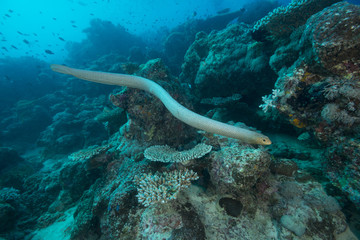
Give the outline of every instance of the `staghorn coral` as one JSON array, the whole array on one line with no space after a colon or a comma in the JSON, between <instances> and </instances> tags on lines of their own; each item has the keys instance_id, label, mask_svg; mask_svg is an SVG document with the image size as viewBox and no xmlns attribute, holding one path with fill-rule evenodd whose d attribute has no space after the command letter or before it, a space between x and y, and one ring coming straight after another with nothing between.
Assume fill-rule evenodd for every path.
<instances>
[{"instance_id":1,"label":"staghorn coral","mask_svg":"<svg viewBox=\"0 0 360 240\"><path fill-rule=\"evenodd\" d=\"M152 146L146 149L144 153L145 158L146 158L152 161L167 162L178 162L185 163L193 159L200 158L202 157L211 151L212 147L212 146L204 144L205 143L201 143L199 144L198 144L193 148L192 149L179 152L172 148L166 145L165 146L155 145L157 146Z\"/></svg>"},{"instance_id":2,"label":"staghorn coral","mask_svg":"<svg viewBox=\"0 0 360 240\"><path fill-rule=\"evenodd\" d=\"M146 207L156 203L165 203L176 198L179 192L184 189L188 187L191 183L191 181L199 179L197 173L190 170L176 170L174 171L161 173L151 174L144 174L140 177L136 176L135 178L135 182L138 186L138 201Z\"/></svg>"}]
</instances>

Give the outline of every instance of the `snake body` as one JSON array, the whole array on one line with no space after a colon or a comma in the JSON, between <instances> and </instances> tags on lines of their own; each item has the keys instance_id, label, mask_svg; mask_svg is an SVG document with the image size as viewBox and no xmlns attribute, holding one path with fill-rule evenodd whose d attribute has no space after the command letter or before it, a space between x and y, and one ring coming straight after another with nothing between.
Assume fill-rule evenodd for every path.
<instances>
[{"instance_id":1,"label":"snake body","mask_svg":"<svg viewBox=\"0 0 360 240\"><path fill-rule=\"evenodd\" d=\"M165 106L172 114L174 116L181 121L191 126L205 131L240 140L247 143L251 144L270 145L272 141L266 136L257 132L223 123L200 115L187 109L170 96L168 92L158 84L148 79L137 76L131 75L111 73L95 71L84 70L72 68L62 65L52 64L51 69L56 72L71 75L78 78L89 81L103 84L125 86L143 90L155 95L156 97L160 99Z\"/></svg>"}]
</instances>

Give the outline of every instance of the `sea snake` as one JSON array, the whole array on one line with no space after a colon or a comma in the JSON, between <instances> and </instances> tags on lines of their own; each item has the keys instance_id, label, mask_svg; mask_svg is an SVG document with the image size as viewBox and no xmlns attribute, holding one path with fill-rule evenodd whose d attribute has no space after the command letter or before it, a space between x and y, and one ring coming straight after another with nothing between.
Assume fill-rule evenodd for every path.
<instances>
[{"instance_id":1,"label":"sea snake","mask_svg":"<svg viewBox=\"0 0 360 240\"><path fill-rule=\"evenodd\" d=\"M172 114L174 116L181 121L191 126L202 130L231 138L238 139L246 143L252 144L269 145L271 144L271 140L266 136L257 132L227 124L205 117L191 111L180 104L170 96L168 92L156 83L148 79L137 76L131 75L111 73L95 71L84 70L67 67L62 65L52 64L51 68L53 71L74 76L81 79L102 84L125 86L144 90L154 95L160 99L165 106Z\"/></svg>"}]
</instances>

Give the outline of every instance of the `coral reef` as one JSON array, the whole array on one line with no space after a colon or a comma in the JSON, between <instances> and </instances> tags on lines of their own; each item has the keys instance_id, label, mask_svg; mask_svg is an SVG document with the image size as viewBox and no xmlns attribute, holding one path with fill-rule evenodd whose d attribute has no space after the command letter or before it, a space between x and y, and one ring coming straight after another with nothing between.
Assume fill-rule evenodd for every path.
<instances>
[{"instance_id":1,"label":"coral reef","mask_svg":"<svg viewBox=\"0 0 360 240\"><path fill-rule=\"evenodd\" d=\"M319 63L321 67L332 74L343 76L349 74L360 74L360 69L359 50L360 44L358 40L360 33L359 21L360 8L358 6L343 2L333 5L314 15L306 22L306 27L302 36L301 41L306 47L308 53L307 59L312 59L317 65L313 66L313 72ZM311 61L308 61L310 66Z\"/></svg>"},{"instance_id":2,"label":"coral reef","mask_svg":"<svg viewBox=\"0 0 360 240\"><path fill-rule=\"evenodd\" d=\"M105 100L105 96L95 99L90 99L84 96L73 99L73 103L65 102L62 105L54 106L53 112L54 114L52 123L43 131L38 139L37 144L42 147L44 147L44 154L49 156L56 154L69 154L84 147L98 144L108 136L107 132L102 124L95 120L95 117L100 113ZM85 101L88 104L84 104Z\"/></svg>"},{"instance_id":3,"label":"coral reef","mask_svg":"<svg viewBox=\"0 0 360 240\"><path fill-rule=\"evenodd\" d=\"M336 200L325 193L321 185L310 178L297 181L299 174L293 166L291 174L272 174L281 173L279 164L270 168L270 154L264 149L242 145L235 140L217 136L209 136L202 141L213 146L212 152L204 156L202 161L195 165L194 170L185 170L175 163L163 167L160 173L156 163L145 160L144 152L147 147L143 142L123 137L124 132L120 131L113 135L106 144L71 154L70 159L48 160L41 172L28 178L22 198L27 199L24 203L28 212L39 218L29 226L39 229L30 234L36 239L51 229L53 236L62 235L72 239L94 238L141 239L223 239L240 237L244 239L265 239L271 237L292 238L296 237L318 239L336 239L339 234L349 234L345 218ZM107 159L94 167L89 169L88 164L91 159ZM4 226L7 230L16 224L15 220L8 226ZM209 151L209 146L203 145L205 150ZM196 184L189 183L197 179ZM61 221L64 225L58 226ZM112 158L103 157L107 155Z\"/></svg>"},{"instance_id":4,"label":"coral reef","mask_svg":"<svg viewBox=\"0 0 360 240\"><path fill-rule=\"evenodd\" d=\"M243 191L252 188L261 177L266 175L269 169L270 161L270 157L267 152L261 149L253 149L247 146L242 146L239 144L234 144L230 146L225 146L219 151L212 154L212 167L210 173L210 177L217 187L217 191L224 194L228 193L239 194Z\"/></svg>"},{"instance_id":5,"label":"coral reef","mask_svg":"<svg viewBox=\"0 0 360 240\"><path fill-rule=\"evenodd\" d=\"M15 165L23 161L25 160L21 157L19 155L17 151L13 149L4 147L0 147L0 167L1 171L7 168Z\"/></svg>"},{"instance_id":6,"label":"coral reef","mask_svg":"<svg viewBox=\"0 0 360 240\"><path fill-rule=\"evenodd\" d=\"M271 116L279 113L293 125L298 128L308 132L327 148L323 166L333 184L343 190L357 206L360 188L356 183L360 180L357 168L359 155L357 150L360 119L360 113L358 109L360 86L358 43L359 29L358 30L360 7L343 2L331 6L310 17L307 21L305 27L300 27L303 31L302 33L295 31L290 39L292 42L281 48L287 50L275 51L274 55L286 52L297 52L298 58L287 62L292 67L280 69L275 62L282 60L278 56L272 57L274 69L279 71L279 76L272 94L263 98L264 102L260 107ZM300 46L295 46L294 42L300 40Z\"/></svg>"},{"instance_id":7,"label":"coral reef","mask_svg":"<svg viewBox=\"0 0 360 240\"><path fill-rule=\"evenodd\" d=\"M161 173L149 174L145 174L141 176L135 176L135 182L138 186L138 201L146 207L158 203L167 203L168 201L176 199L176 198L180 191L188 187L192 183L190 182L199 178L197 174L191 170L182 170L178 171L177 170L160 174Z\"/></svg>"},{"instance_id":8,"label":"coral reef","mask_svg":"<svg viewBox=\"0 0 360 240\"><path fill-rule=\"evenodd\" d=\"M108 130L110 136L119 130L121 126L125 124L127 120L127 118L126 114L124 110L120 108L116 108L112 109L108 108L104 108L103 112L96 116L95 119L96 120L103 123Z\"/></svg>"},{"instance_id":9,"label":"coral reef","mask_svg":"<svg viewBox=\"0 0 360 240\"><path fill-rule=\"evenodd\" d=\"M128 61L143 61L142 49L128 42L127 48L115 53L106 52L105 46L92 52L95 60L88 65L90 69L121 73L126 72L154 80L166 89L178 102L191 109L198 109L212 119L226 120L255 119L247 116L258 114L258 118L266 118L267 125L256 125L263 129L271 129L277 134L269 133L274 144L267 146L250 146L236 140L209 133L198 134L173 117L158 99L145 92L126 88L104 88L63 78L64 89L37 99L9 99L14 105L5 107L7 116L1 119L0 178L0 239L116 239L157 240L294 239L305 240L310 239L355 240L359 223L360 189L360 125L359 24L360 8L345 2L304 0L276 10L253 27L245 24L232 23L225 29L209 33L199 32L187 52L180 77L174 77L160 59L154 59L142 65ZM132 39L123 28L96 19L88 31L87 47L98 46L110 40L94 35L99 28L101 34L113 30L128 41ZM172 45L189 38L177 30L168 38L166 51L176 54L172 62L178 62L187 42L177 52ZM26 140L43 148L27 152L25 147L18 149ZM51 76L44 71L37 75L41 83ZM230 124L247 129L245 123ZM104 51L104 55L98 59L97 54ZM111 90L110 101L106 96ZM118 46L115 42L111 50ZM264 103L260 105L261 95Z\"/></svg>"},{"instance_id":10,"label":"coral reef","mask_svg":"<svg viewBox=\"0 0 360 240\"><path fill-rule=\"evenodd\" d=\"M130 138L134 138L148 142L150 144L167 144L171 146L178 146L187 141L196 135L196 131L173 117L171 113L165 108L161 101L147 92L141 91L135 89L125 88L124 90L116 94L111 95L110 98L111 102L116 106L125 110L130 120L126 131L127 131L126 137ZM191 106L184 96L186 96L185 92L181 87L180 83L170 75L167 68L160 59L156 59L150 61L143 65L141 65L137 74L155 81L166 89L177 101L186 106Z\"/></svg>"},{"instance_id":11,"label":"coral reef","mask_svg":"<svg viewBox=\"0 0 360 240\"><path fill-rule=\"evenodd\" d=\"M279 6L278 2L269 0L265 0L260 2L258 1L246 2L241 9L232 12L220 13L214 16L210 16L205 19L191 18L183 24L181 24L170 31L164 39L164 43L163 57L173 74L179 74L181 71L181 66L183 62L185 54L189 47L194 41L198 32L204 32L208 34L212 31L215 30L219 31L225 29L228 25L240 23L245 22L243 23L251 24L265 16L271 10Z\"/></svg>"},{"instance_id":12,"label":"coral reef","mask_svg":"<svg viewBox=\"0 0 360 240\"><path fill-rule=\"evenodd\" d=\"M99 19L94 19L90 21L90 27L84 30L87 37L86 39L82 40L82 42L73 42L68 45L69 54L69 58L72 62L76 63L81 62L91 61L105 54L112 52L125 56L129 55L131 47L140 47L144 52L144 42L138 37L134 35L129 33L123 26L119 25L114 25L112 22ZM140 59L140 61L144 61L144 59Z\"/></svg>"},{"instance_id":13,"label":"coral reef","mask_svg":"<svg viewBox=\"0 0 360 240\"><path fill-rule=\"evenodd\" d=\"M176 162L185 163L193 159L201 158L202 157L211 151L212 147L212 146L201 143L202 144L198 144L193 148L192 149L179 152L172 148L166 145L164 146L160 146L158 145L147 148L144 153L145 158L146 158L152 161L167 162Z\"/></svg>"},{"instance_id":14,"label":"coral reef","mask_svg":"<svg viewBox=\"0 0 360 240\"><path fill-rule=\"evenodd\" d=\"M268 56L265 55L264 45L251 39L248 26L244 24L232 25L221 31L217 32L213 32L208 35L203 32L199 32L196 36L195 40L186 53L180 77L181 81L189 83L193 86L192 90L199 98L220 97L229 97L234 94L241 94L243 98L256 98L262 92L255 86L271 84L263 81L265 80L261 77L262 72L267 72L268 66ZM271 70L268 74L271 76Z\"/></svg>"},{"instance_id":15,"label":"coral reef","mask_svg":"<svg viewBox=\"0 0 360 240\"><path fill-rule=\"evenodd\" d=\"M11 187L12 188L4 188L0 189L0 202L9 202L14 201L20 198L19 190L15 189Z\"/></svg>"},{"instance_id":16,"label":"coral reef","mask_svg":"<svg viewBox=\"0 0 360 240\"><path fill-rule=\"evenodd\" d=\"M267 15L255 23L252 31L252 35L255 39L259 41L270 40L274 41L280 38L287 37L297 28L305 24L308 18L314 14L331 5L340 1L338 0L325 0L294 0L286 6L281 6L275 9Z\"/></svg>"}]
</instances>

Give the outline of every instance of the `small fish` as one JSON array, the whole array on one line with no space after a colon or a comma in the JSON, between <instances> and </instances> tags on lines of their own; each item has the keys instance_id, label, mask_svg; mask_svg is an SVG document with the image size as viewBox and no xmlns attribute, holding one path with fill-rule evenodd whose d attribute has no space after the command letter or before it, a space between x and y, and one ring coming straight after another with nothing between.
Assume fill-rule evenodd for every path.
<instances>
[{"instance_id":1,"label":"small fish","mask_svg":"<svg viewBox=\"0 0 360 240\"><path fill-rule=\"evenodd\" d=\"M24 35L22 32L18 31L17 32L18 34L23 35Z\"/></svg>"},{"instance_id":2,"label":"small fish","mask_svg":"<svg viewBox=\"0 0 360 240\"><path fill-rule=\"evenodd\" d=\"M193 13L193 17L197 16L197 12L195 10Z\"/></svg>"},{"instance_id":3,"label":"small fish","mask_svg":"<svg viewBox=\"0 0 360 240\"><path fill-rule=\"evenodd\" d=\"M12 17L8 14L5 14L6 17Z\"/></svg>"},{"instance_id":4,"label":"small fish","mask_svg":"<svg viewBox=\"0 0 360 240\"><path fill-rule=\"evenodd\" d=\"M39 36L35 33L33 33L34 36Z\"/></svg>"},{"instance_id":5,"label":"small fish","mask_svg":"<svg viewBox=\"0 0 360 240\"><path fill-rule=\"evenodd\" d=\"M8 12L13 13L13 10L11 9L9 9Z\"/></svg>"},{"instance_id":6,"label":"small fish","mask_svg":"<svg viewBox=\"0 0 360 240\"><path fill-rule=\"evenodd\" d=\"M54 54L51 50L46 49L45 52L46 53L51 55Z\"/></svg>"},{"instance_id":7,"label":"small fish","mask_svg":"<svg viewBox=\"0 0 360 240\"><path fill-rule=\"evenodd\" d=\"M16 46L12 45L11 46L11 47L17 50L18 48Z\"/></svg>"},{"instance_id":8,"label":"small fish","mask_svg":"<svg viewBox=\"0 0 360 240\"><path fill-rule=\"evenodd\" d=\"M73 28L77 28L77 26L73 24L72 26Z\"/></svg>"},{"instance_id":9,"label":"small fish","mask_svg":"<svg viewBox=\"0 0 360 240\"><path fill-rule=\"evenodd\" d=\"M6 47L2 47L2 49L8 52L7 48Z\"/></svg>"},{"instance_id":10,"label":"small fish","mask_svg":"<svg viewBox=\"0 0 360 240\"><path fill-rule=\"evenodd\" d=\"M76 22L73 20L69 21L74 24Z\"/></svg>"},{"instance_id":11,"label":"small fish","mask_svg":"<svg viewBox=\"0 0 360 240\"><path fill-rule=\"evenodd\" d=\"M26 44L30 44L31 43L27 40L25 39L22 41Z\"/></svg>"},{"instance_id":12,"label":"small fish","mask_svg":"<svg viewBox=\"0 0 360 240\"><path fill-rule=\"evenodd\" d=\"M230 10L230 8L225 8L225 9L218 11L217 14L225 14L229 12Z\"/></svg>"},{"instance_id":13,"label":"small fish","mask_svg":"<svg viewBox=\"0 0 360 240\"><path fill-rule=\"evenodd\" d=\"M62 37L57 37L60 39L58 40L65 41Z\"/></svg>"},{"instance_id":14,"label":"small fish","mask_svg":"<svg viewBox=\"0 0 360 240\"><path fill-rule=\"evenodd\" d=\"M78 4L82 6L87 6L87 4L81 1L79 1Z\"/></svg>"},{"instance_id":15,"label":"small fish","mask_svg":"<svg viewBox=\"0 0 360 240\"><path fill-rule=\"evenodd\" d=\"M51 19L56 20L58 20L54 17Z\"/></svg>"}]
</instances>

